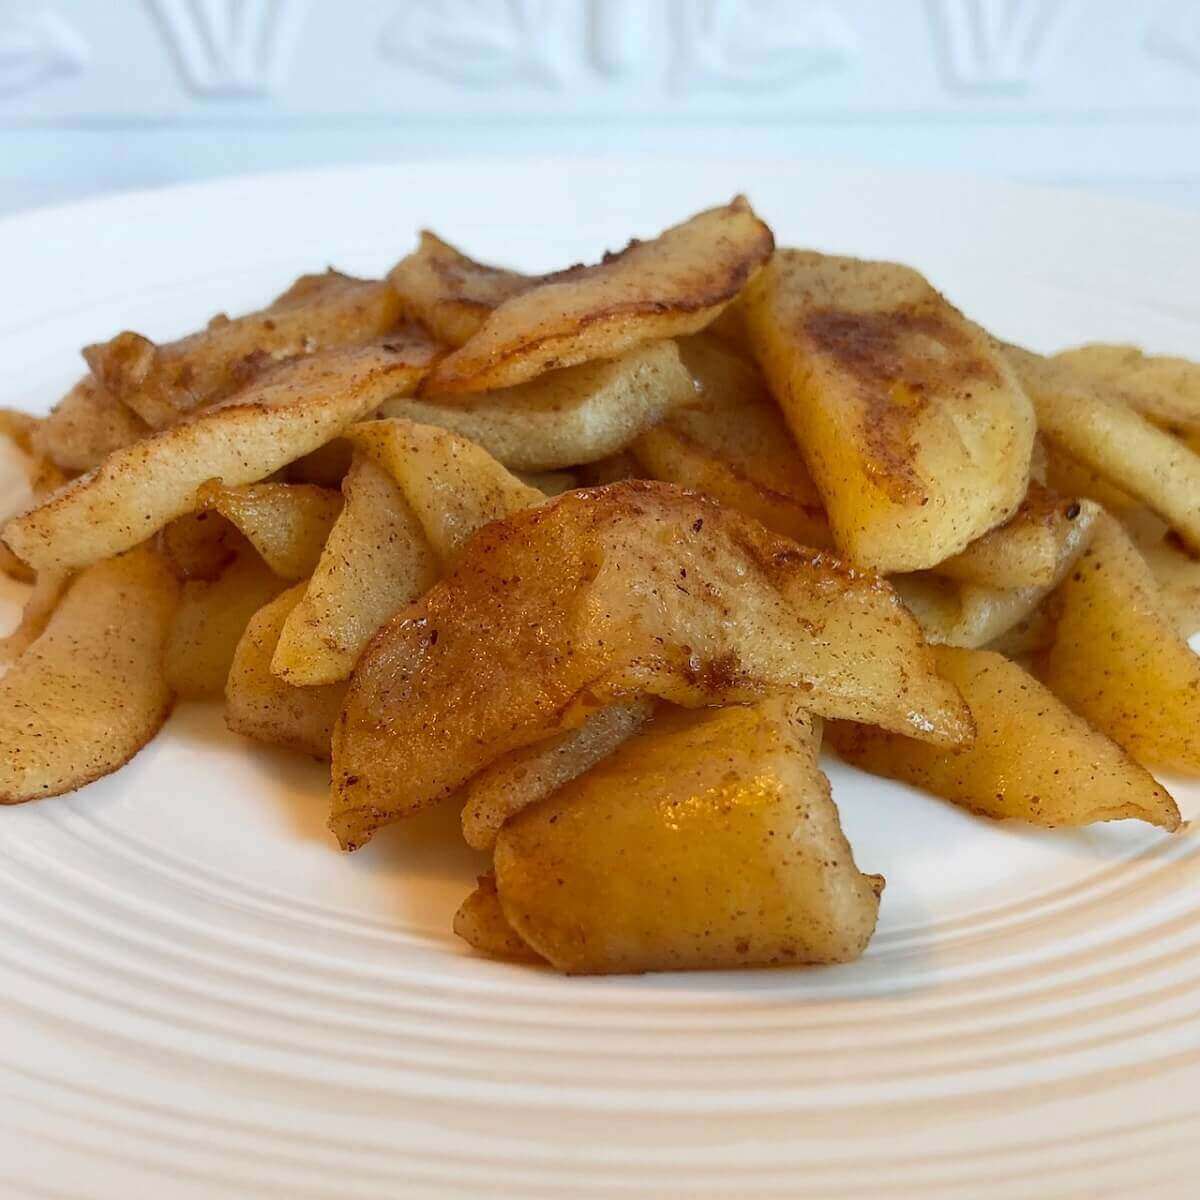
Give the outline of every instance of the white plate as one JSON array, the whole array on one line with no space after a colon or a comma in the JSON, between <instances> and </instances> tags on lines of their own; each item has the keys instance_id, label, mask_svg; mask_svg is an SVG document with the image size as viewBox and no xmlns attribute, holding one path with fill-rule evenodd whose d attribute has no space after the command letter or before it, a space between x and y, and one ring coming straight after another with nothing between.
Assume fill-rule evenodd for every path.
<instances>
[{"instance_id":1,"label":"white plate","mask_svg":"<svg viewBox=\"0 0 1200 1200\"><path fill-rule=\"evenodd\" d=\"M0 812L0 1185L15 1195L87 1197L728 1196L843 1197L1189 1196L1200 1161L1195 1100L1200 1082L1200 877L1194 833L1169 838L1131 823L1053 835L989 823L921 794L831 765L835 794L861 866L888 875L879 932L861 964L833 969L578 980L477 959L450 934L450 918L480 865L444 821L391 831L354 856L341 856L324 830L324 770L228 736L216 707L189 706L123 771L74 795ZM1197 217L997 184L779 164L670 163L413 165L227 181L28 214L0 225L0 402L42 410L74 379L80 345L129 326L161 339L195 327L216 310L255 307L301 272L331 264L360 273L385 270L428 224L480 256L538 269L587 258L745 189L784 242L909 260L996 333L1046 348L1084 338L1136 339L1160 351L1200 350L1200 221ZM1195 786L1176 790L1186 816L1200 809Z\"/></svg>"}]
</instances>

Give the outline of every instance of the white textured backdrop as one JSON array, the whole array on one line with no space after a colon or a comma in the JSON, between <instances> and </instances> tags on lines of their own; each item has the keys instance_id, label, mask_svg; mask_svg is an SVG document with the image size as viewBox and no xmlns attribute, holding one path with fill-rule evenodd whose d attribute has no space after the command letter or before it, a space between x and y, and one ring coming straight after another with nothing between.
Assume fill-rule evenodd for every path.
<instances>
[{"instance_id":1,"label":"white textured backdrop","mask_svg":"<svg viewBox=\"0 0 1200 1200\"><path fill-rule=\"evenodd\" d=\"M1200 4L1195 0L0 0L0 210L108 189L293 165L451 155L697 152L921 165L1105 187L1200 204Z\"/></svg>"}]
</instances>

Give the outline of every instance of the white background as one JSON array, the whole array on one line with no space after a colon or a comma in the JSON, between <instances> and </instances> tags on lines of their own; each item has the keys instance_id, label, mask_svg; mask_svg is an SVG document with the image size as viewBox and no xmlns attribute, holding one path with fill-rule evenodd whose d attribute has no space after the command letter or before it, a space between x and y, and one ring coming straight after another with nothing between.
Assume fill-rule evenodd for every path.
<instances>
[{"instance_id":1,"label":"white background","mask_svg":"<svg viewBox=\"0 0 1200 1200\"><path fill-rule=\"evenodd\" d=\"M471 155L531 156L705 154L932 167L1094 188L1200 206L1200 4L1193 0L0 0L0 212L111 190L294 166Z\"/></svg>"}]
</instances>

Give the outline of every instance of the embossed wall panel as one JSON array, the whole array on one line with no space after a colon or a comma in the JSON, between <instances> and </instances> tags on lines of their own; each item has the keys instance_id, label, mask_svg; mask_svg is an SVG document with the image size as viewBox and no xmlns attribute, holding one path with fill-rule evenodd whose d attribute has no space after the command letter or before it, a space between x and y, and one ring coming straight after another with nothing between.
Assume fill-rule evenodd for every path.
<instances>
[{"instance_id":1,"label":"embossed wall panel","mask_svg":"<svg viewBox=\"0 0 1200 1200\"><path fill-rule=\"evenodd\" d=\"M1125 113L1200 104L1200 4L1185 0L630 0L0 0L0 114L6 117L197 117L235 109L265 116L468 114L542 116L736 113L764 117L814 113L1039 114L1096 110Z\"/></svg>"},{"instance_id":2,"label":"embossed wall panel","mask_svg":"<svg viewBox=\"0 0 1200 1200\"><path fill-rule=\"evenodd\" d=\"M1186 0L0 0L0 179L17 187L48 172L104 174L110 187L237 170L425 154L647 152L779 154L961 168L1060 180L1200 180L1200 2Z\"/></svg>"}]
</instances>

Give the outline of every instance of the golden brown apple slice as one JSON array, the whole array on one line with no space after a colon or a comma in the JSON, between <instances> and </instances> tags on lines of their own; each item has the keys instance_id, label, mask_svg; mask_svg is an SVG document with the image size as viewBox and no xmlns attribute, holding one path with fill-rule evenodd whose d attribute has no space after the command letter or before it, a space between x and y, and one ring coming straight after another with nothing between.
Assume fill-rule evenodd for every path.
<instances>
[{"instance_id":1,"label":"golden brown apple slice","mask_svg":"<svg viewBox=\"0 0 1200 1200\"><path fill-rule=\"evenodd\" d=\"M613 359L591 362L545 374L514 387L473 394L450 403L439 403L437 398L404 398L387 402L379 415L404 418L449 430L483 447L504 465L518 471L543 471L595 461L616 453L677 406L695 398L694 386L673 342L664 340L637 347Z\"/></svg>"},{"instance_id":2,"label":"golden brown apple slice","mask_svg":"<svg viewBox=\"0 0 1200 1200\"><path fill-rule=\"evenodd\" d=\"M1171 615L1163 603L1152 573L1115 519L1105 514L1099 522L1091 545L1053 597L1057 620L1054 644L1038 664L1039 677L1059 698L1109 736L1143 764L1200 772L1200 659L1178 635Z\"/></svg>"},{"instance_id":3,"label":"golden brown apple slice","mask_svg":"<svg viewBox=\"0 0 1200 1200\"><path fill-rule=\"evenodd\" d=\"M99 467L75 480L31 510L6 524L2 537L19 557L39 569L80 567L122 551L157 532L171 520L199 507L198 488L212 478L230 486L257 482L298 457L329 441L391 396L413 389L431 362L436 349L423 334L409 330L375 345L319 353L281 365L250 389L175 426L111 454Z\"/></svg>"},{"instance_id":4,"label":"golden brown apple slice","mask_svg":"<svg viewBox=\"0 0 1200 1200\"><path fill-rule=\"evenodd\" d=\"M467 843L477 849L490 849L502 825L519 811L543 799L602 760L643 727L653 714L653 704L645 700L627 704L614 705L591 715L577 728L509 753L471 779L464 789L462 816L463 835Z\"/></svg>"},{"instance_id":5,"label":"golden brown apple slice","mask_svg":"<svg viewBox=\"0 0 1200 1200\"><path fill-rule=\"evenodd\" d=\"M703 334L680 341L680 352L695 381L698 394L690 404L673 409L661 423L642 434L630 448L644 475L702 492L762 522L766 526L805 545L825 547L833 542L822 502L793 437L754 364L736 354L711 335Z\"/></svg>"},{"instance_id":6,"label":"golden brown apple slice","mask_svg":"<svg viewBox=\"0 0 1200 1200\"><path fill-rule=\"evenodd\" d=\"M421 231L417 250L401 261L389 274L389 280L406 314L420 321L440 340L450 346L460 346L471 338L493 311L505 301L537 284L540 278L474 261L430 231Z\"/></svg>"},{"instance_id":7,"label":"golden brown apple slice","mask_svg":"<svg viewBox=\"0 0 1200 1200\"><path fill-rule=\"evenodd\" d=\"M574 974L844 962L859 958L874 931L883 879L859 872L817 759L820 722L800 710L796 696L713 710L665 711L606 760L503 826L495 846L496 887L503 913L520 938L559 970Z\"/></svg>"},{"instance_id":8,"label":"golden brown apple slice","mask_svg":"<svg viewBox=\"0 0 1200 1200\"><path fill-rule=\"evenodd\" d=\"M68 791L112 772L133 757L159 729L170 711L172 697L163 672L163 652L178 598L178 583L161 558L145 546L87 569L77 577L43 631L0 680L0 803L14 803Z\"/></svg>"},{"instance_id":9,"label":"golden brown apple slice","mask_svg":"<svg viewBox=\"0 0 1200 1200\"><path fill-rule=\"evenodd\" d=\"M359 845L381 824L398 819L449 793L505 753L579 725L591 712L611 704L653 695L689 706L756 700L776 692L797 691L815 712L869 721L947 745L970 738L970 722L955 690L938 676L915 622L886 582L791 542L711 500L662 483L632 481L594 490L573 492L485 527L466 545L450 575L386 625L359 662L335 736L331 826L346 847Z\"/></svg>"},{"instance_id":10,"label":"golden brown apple slice","mask_svg":"<svg viewBox=\"0 0 1200 1200\"><path fill-rule=\"evenodd\" d=\"M101 387L92 375L88 375L79 381L57 404L33 434L32 445L35 452L45 455L60 468L69 471L86 471L95 467L110 453L133 443L150 433L150 427L130 409Z\"/></svg>"},{"instance_id":11,"label":"golden brown apple slice","mask_svg":"<svg viewBox=\"0 0 1200 1200\"><path fill-rule=\"evenodd\" d=\"M26 598L19 623L10 633L0 639L0 664L14 661L41 635L66 591L71 579L71 573L58 571L42 571L37 574L33 582L32 589Z\"/></svg>"},{"instance_id":12,"label":"golden brown apple slice","mask_svg":"<svg viewBox=\"0 0 1200 1200\"><path fill-rule=\"evenodd\" d=\"M1173 620L1180 637L1187 639L1200 631L1200 559L1186 551L1179 540L1161 520L1145 509L1133 509L1120 515L1121 523L1154 576L1162 604Z\"/></svg>"},{"instance_id":13,"label":"golden brown apple slice","mask_svg":"<svg viewBox=\"0 0 1200 1200\"><path fill-rule=\"evenodd\" d=\"M547 370L618 355L645 342L696 332L712 321L772 254L773 236L742 196L727 205L703 212L646 242L637 241L595 266L574 268L545 278L536 286L502 303L469 340L437 365L423 390L429 394L454 394L515 386Z\"/></svg>"},{"instance_id":14,"label":"golden brown apple slice","mask_svg":"<svg viewBox=\"0 0 1200 1200\"><path fill-rule=\"evenodd\" d=\"M213 580L189 580L183 584L179 606L167 642L164 665L167 680L177 697L192 699L217 697L223 694L237 647L248 623L259 610L287 586L263 561L251 547L245 546Z\"/></svg>"},{"instance_id":15,"label":"golden brown apple slice","mask_svg":"<svg viewBox=\"0 0 1200 1200\"><path fill-rule=\"evenodd\" d=\"M250 620L238 644L226 683L226 723L231 730L255 740L328 760L332 727L344 702L346 683L297 688L277 677L271 670L272 659L285 619L304 594L304 584L297 584L264 606Z\"/></svg>"},{"instance_id":16,"label":"golden brown apple slice","mask_svg":"<svg viewBox=\"0 0 1200 1200\"><path fill-rule=\"evenodd\" d=\"M1136 346L1092 343L1053 355L1055 361L1065 365L1112 389L1122 400L1159 427L1175 432L1190 434L1200 433L1200 364L1181 357L1146 354Z\"/></svg>"},{"instance_id":17,"label":"golden brown apple slice","mask_svg":"<svg viewBox=\"0 0 1200 1200\"><path fill-rule=\"evenodd\" d=\"M478 878L476 888L463 902L456 913L453 924L454 933L482 953L492 958L522 961L541 961L540 957L512 928L503 912L497 892L494 874L489 873Z\"/></svg>"},{"instance_id":18,"label":"golden brown apple slice","mask_svg":"<svg viewBox=\"0 0 1200 1200\"><path fill-rule=\"evenodd\" d=\"M172 425L182 416L232 395L254 381L267 368L284 359L368 341L390 331L400 318L400 299L385 281L357 279L331 270L324 274L303 276L267 308L232 320L222 315L213 318L205 329L173 342L158 345L139 334L125 331L107 342L86 347L83 355L103 388L155 429Z\"/></svg>"},{"instance_id":19,"label":"golden brown apple slice","mask_svg":"<svg viewBox=\"0 0 1200 1200\"><path fill-rule=\"evenodd\" d=\"M1044 584L1002 588L944 578L932 572L893 576L891 582L917 618L929 642L971 648L983 647L1005 636L1018 625L1029 620L1072 569L1090 541L1102 510L1090 500L1082 500L1074 503L1075 515L1049 538L1047 547L1055 556L1051 578Z\"/></svg>"},{"instance_id":20,"label":"golden brown apple slice","mask_svg":"<svg viewBox=\"0 0 1200 1200\"><path fill-rule=\"evenodd\" d=\"M302 601L289 615L273 659L273 671L292 684L329 684L348 677L367 641L394 612L422 594L435 580L463 540L483 524L545 499L544 493L520 481L481 448L443 430L398 419L364 422L346 433L358 452L346 484L348 503L331 536Z\"/></svg>"},{"instance_id":21,"label":"golden brown apple slice","mask_svg":"<svg viewBox=\"0 0 1200 1200\"><path fill-rule=\"evenodd\" d=\"M1035 428L1033 410L1014 372L984 331L963 316L918 273L901 265L782 250L747 290L745 308L751 343L823 497L837 546L855 562L889 574L932 567L1010 517L1026 493Z\"/></svg>"},{"instance_id":22,"label":"golden brown apple slice","mask_svg":"<svg viewBox=\"0 0 1200 1200\"><path fill-rule=\"evenodd\" d=\"M1052 586L1061 574L1061 565L1078 543L1080 523L1089 524L1096 507L1079 498L1062 496L1031 479L1026 496L1010 520L967 545L966 549L931 568L936 574L968 583L1003 589Z\"/></svg>"},{"instance_id":23,"label":"golden brown apple slice","mask_svg":"<svg viewBox=\"0 0 1200 1200\"><path fill-rule=\"evenodd\" d=\"M517 478L482 447L445 430L394 418L361 423L347 432L349 440L388 472L417 516L434 551L445 565L453 560L464 542L484 524L545 501L545 494Z\"/></svg>"},{"instance_id":24,"label":"golden brown apple slice","mask_svg":"<svg viewBox=\"0 0 1200 1200\"><path fill-rule=\"evenodd\" d=\"M1108 481L1144 503L1175 529L1193 550L1200 550L1200 457L1178 439L1158 428L1097 381L1063 363L1007 345L1004 351L1017 370L1036 406L1039 426L1044 437Z\"/></svg>"},{"instance_id":25,"label":"golden brown apple slice","mask_svg":"<svg viewBox=\"0 0 1200 1200\"><path fill-rule=\"evenodd\" d=\"M348 678L366 643L393 613L422 594L438 577L441 566L416 516L397 484L385 470L360 451L343 483L345 506L330 533L318 563L299 600L288 613L273 654L272 669L283 681L296 686L328 685Z\"/></svg>"},{"instance_id":26,"label":"golden brown apple slice","mask_svg":"<svg viewBox=\"0 0 1200 1200\"><path fill-rule=\"evenodd\" d=\"M1068 709L1021 667L989 651L939 647L935 652L940 672L958 686L974 717L977 735L972 745L947 751L867 726L830 722L827 736L844 759L871 772L910 783L992 818L1015 818L1043 826L1076 826L1117 819L1140 819L1170 830L1179 826L1179 813L1170 795L1121 748Z\"/></svg>"},{"instance_id":27,"label":"golden brown apple slice","mask_svg":"<svg viewBox=\"0 0 1200 1200\"><path fill-rule=\"evenodd\" d=\"M310 576L320 558L331 530L342 508L343 500L339 491L313 485L274 483L261 483L229 487L212 480L201 487L199 497L204 508L220 514L245 536L271 570L282 579L294 581Z\"/></svg>"}]
</instances>

